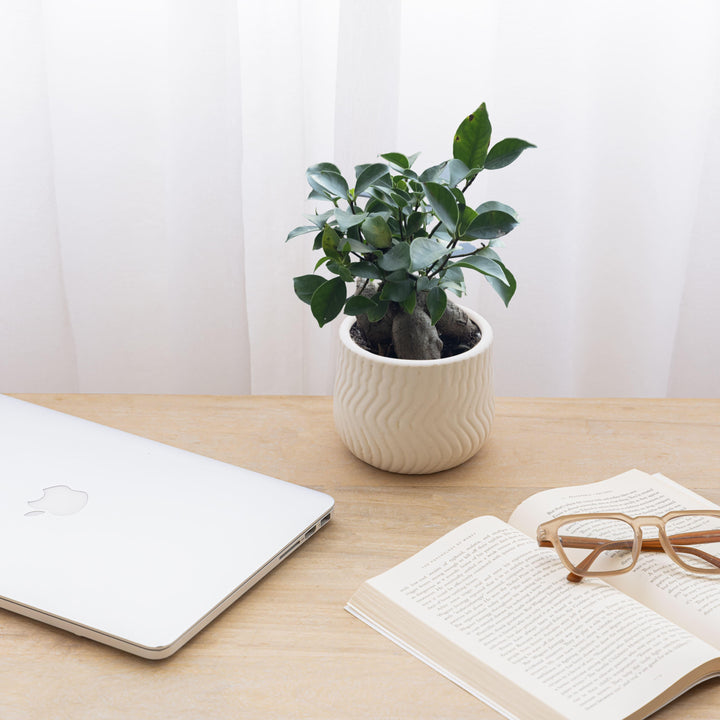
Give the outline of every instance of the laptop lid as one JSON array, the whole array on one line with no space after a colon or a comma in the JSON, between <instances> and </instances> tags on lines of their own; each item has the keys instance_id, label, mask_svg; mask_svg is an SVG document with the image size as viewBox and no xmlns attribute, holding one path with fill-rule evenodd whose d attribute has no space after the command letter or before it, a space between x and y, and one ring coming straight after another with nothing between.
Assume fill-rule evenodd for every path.
<instances>
[{"instance_id":1,"label":"laptop lid","mask_svg":"<svg viewBox=\"0 0 720 720\"><path fill-rule=\"evenodd\" d=\"M328 521L334 505L329 495L0 394L0 561L0 607L10 610L146 658L157 659L171 655Z\"/></svg>"}]
</instances>

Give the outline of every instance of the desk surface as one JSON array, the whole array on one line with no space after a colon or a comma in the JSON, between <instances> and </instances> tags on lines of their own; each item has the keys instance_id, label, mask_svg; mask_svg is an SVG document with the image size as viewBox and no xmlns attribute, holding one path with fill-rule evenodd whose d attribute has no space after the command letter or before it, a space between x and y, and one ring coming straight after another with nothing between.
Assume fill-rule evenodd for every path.
<instances>
[{"instance_id":1,"label":"desk surface","mask_svg":"<svg viewBox=\"0 0 720 720\"><path fill-rule=\"evenodd\" d=\"M541 488L600 480L634 467L663 473L720 504L720 400L562 400L498 399L493 434L479 454L461 467L431 476L410 477L388 474L365 465L346 450L333 431L331 399L318 397L240 397L101 395L21 395L30 401L330 493L337 500L334 520L173 657L162 662L145 661L0 610L0 716L5 720L205 719L246 718L325 718L492 719L502 717L349 615L342 607L362 581L387 569L462 522L481 514L494 514L505 520L520 501ZM700 685L656 715L658 719L708 720L719 717L720 679Z\"/></svg>"}]
</instances>

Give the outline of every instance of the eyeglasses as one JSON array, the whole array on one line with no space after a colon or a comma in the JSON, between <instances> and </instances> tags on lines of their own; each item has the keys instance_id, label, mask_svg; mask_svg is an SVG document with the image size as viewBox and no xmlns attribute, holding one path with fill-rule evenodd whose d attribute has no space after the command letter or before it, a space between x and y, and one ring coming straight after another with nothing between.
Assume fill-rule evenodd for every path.
<instances>
[{"instance_id":1,"label":"eyeglasses","mask_svg":"<svg viewBox=\"0 0 720 720\"><path fill-rule=\"evenodd\" d=\"M640 516L633 518L621 513L595 513L564 515L540 524L537 530L538 544L542 547L553 547L569 572L567 580L578 583L583 577L616 575L630 571L635 565L641 551L662 552L687 571L706 574L720 574L720 510L684 510L670 512L663 516ZM643 527L655 527L656 533L650 532L649 537L643 537Z\"/></svg>"}]
</instances>

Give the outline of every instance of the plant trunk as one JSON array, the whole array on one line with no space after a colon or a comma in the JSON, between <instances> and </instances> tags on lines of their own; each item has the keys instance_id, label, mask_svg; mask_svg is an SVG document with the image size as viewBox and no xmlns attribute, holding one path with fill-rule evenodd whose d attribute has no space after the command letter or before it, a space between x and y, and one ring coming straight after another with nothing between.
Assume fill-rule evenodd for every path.
<instances>
[{"instance_id":1,"label":"plant trunk","mask_svg":"<svg viewBox=\"0 0 720 720\"><path fill-rule=\"evenodd\" d=\"M458 305L449 302L444 314L434 327L426 307L426 293L419 293L413 314L406 313L397 303L391 303L384 318L378 322L371 323L365 314L357 316L356 321L362 336L361 343L370 351L380 355L416 360L438 359L449 354L457 354L472 347L480 339L480 332L477 326ZM361 292L370 298L377 293L377 287L369 282Z\"/></svg>"}]
</instances>

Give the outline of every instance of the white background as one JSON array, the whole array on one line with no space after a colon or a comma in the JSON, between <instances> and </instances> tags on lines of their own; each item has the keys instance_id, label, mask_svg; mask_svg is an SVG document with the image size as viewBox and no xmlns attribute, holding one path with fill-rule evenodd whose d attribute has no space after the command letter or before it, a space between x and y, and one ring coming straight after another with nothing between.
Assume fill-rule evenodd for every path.
<instances>
[{"instance_id":1,"label":"white background","mask_svg":"<svg viewBox=\"0 0 720 720\"><path fill-rule=\"evenodd\" d=\"M317 161L334 161L351 177L353 165L389 151L420 152L420 169L450 157L453 132L464 116L486 101L495 139L518 136L538 145L506 169L483 173L473 187L473 201L498 200L517 208L523 223L507 238L503 258L518 280L518 292L507 309L478 275L464 302L487 317L495 329L496 394L554 396L720 396L720 235L716 211L720 197L720 5L712 0L610 0L605 2L508 0L265 0L0 0L0 392L331 393L336 344L334 328L320 329L292 290L292 277L313 271L310 236L283 241L309 210L303 170Z\"/></svg>"}]
</instances>

